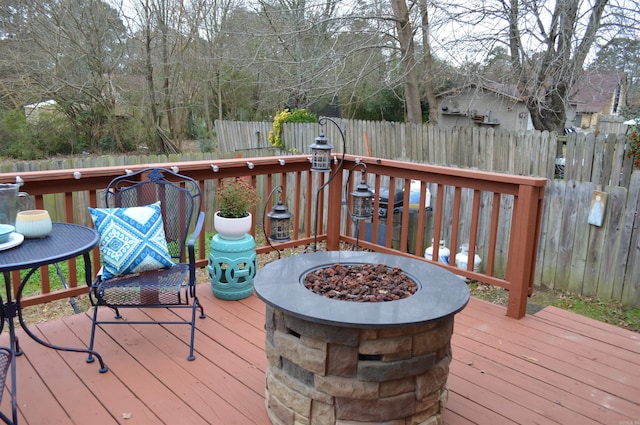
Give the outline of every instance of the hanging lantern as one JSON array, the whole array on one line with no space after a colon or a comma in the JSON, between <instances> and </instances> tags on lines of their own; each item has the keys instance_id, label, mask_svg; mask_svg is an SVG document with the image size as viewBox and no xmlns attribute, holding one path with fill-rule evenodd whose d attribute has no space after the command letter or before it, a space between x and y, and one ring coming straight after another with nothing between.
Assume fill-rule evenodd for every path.
<instances>
[{"instance_id":1,"label":"hanging lantern","mask_svg":"<svg viewBox=\"0 0 640 425\"><path fill-rule=\"evenodd\" d=\"M288 210L287 206L283 204L279 198L277 205L266 215L270 220L270 233L269 240L276 242L284 242L290 240L290 219L292 218L292 214Z\"/></svg>"},{"instance_id":2,"label":"hanging lantern","mask_svg":"<svg viewBox=\"0 0 640 425\"><path fill-rule=\"evenodd\" d=\"M362 176L362 180L350 194L352 198L352 203L351 210L353 219L364 220L372 218L373 214L373 204L374 194L366 183L364 178L365 174L363 171Z\"/></svg>"},{"instance_id":3,"label":"hanging lantern","mask_svg":"<svg viewBox=\"0 0 640 425\"><path fill-rule=\"evenodd\" d=\"M331 152L334 146L328 142L328 140L325 136L323 131L321 131L320 135L315 138L315 143L310 145L311 153L311 171L316 172L327 172L331 171Z\"/></svg>"}]
</instances>

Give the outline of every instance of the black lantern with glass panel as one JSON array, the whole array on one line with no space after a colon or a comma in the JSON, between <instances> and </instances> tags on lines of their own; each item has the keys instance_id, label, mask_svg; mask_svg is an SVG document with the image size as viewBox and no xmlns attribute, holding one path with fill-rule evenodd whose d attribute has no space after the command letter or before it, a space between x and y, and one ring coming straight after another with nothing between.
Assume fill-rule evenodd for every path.
<instances>
[{"instance_id":1,"label":"black lantern with glass panel","mask_svg":"<svg viewBox=\"0 0 640 425\"><path fill-rule=\"evenodd\" d=\"M334 146L329 143L323 131L321 131L320 135L315 138L315 143L310 145L311 153L311 171L316 172L327 172L331 171L331 153Z\"/></svg>"},{"instance_id":2,"label":"black lantern with glass panel","mask_svg":"<svg viewBox=\"0 0 640 425\"><path fill-rule=\"evenodd\" d=\"M267 215L270 221L270 234L269 239L273 242L285 242L290 240L290 222L292 215L288 210L287 206L283 204L280 198L277 203Z\"/></svg>"},{"instance_id":3,"label":"black lantern with glass panel","mask_svg":"<svg viewBox=\"0 0 640 425\"><path fill-rule=\"evenodd\" d=\"M272 242L280 243L285 242L290 240L290 222L292 215L288 210L287 206L283 204L282 197L283 187L278 184L270 193L265 203L263 213L262 226L265 239L271 247L276 250L278 254L278 258L280 258L280 251L276 247L272 245ZM277 203L268 214L267 212L267 208L270 204L271 198L276 191L278 191L280 196ZM269 217L270 222L269 227L270 233L268 237L267 233L267 227L265 224L265 217Z\"/></svg>"},{"instance_id":4,"label":"black lantern with glass panel","mask_svg":"<svg viewBox=\"0 0 640 425\"><path fill-rule=\"evenodd\" d=\"M351 210L351 217L355 220L365 220L373 218L373 206L374 194L365 181L366 170L362 174L361 182L357 184L354 190L350 194L352 199Z\"/></svg>"}]
</instances>

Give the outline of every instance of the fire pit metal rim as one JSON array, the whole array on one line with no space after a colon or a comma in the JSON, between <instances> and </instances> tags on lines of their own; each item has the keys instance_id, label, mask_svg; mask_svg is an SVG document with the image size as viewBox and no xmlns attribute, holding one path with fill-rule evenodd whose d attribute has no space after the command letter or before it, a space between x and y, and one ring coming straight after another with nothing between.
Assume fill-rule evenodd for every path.
<instances>
[{"instance_id":1,"label":"fire pit metal rim","mask_svg":"<svg viewBox=\"0 0 640 425\"><path fill-rule=\"evenodd\" d=\"M428 323L454 314L462 310L469 301L469 291L465 283L458 277L445 269L421 260L395 255L356 251L331 251L296 255L269 263L258 271L254 280L255 293L267 304L293 315L313 322L341 326L368 328L400 327ZM397 265L419 285L418 291L410 297L394 301L380 302L355 302L330 299L314 293L302 285L303 276L309 271L338 263L348 264L385 264L391 267Z\"/></svg>"}]
</instances>

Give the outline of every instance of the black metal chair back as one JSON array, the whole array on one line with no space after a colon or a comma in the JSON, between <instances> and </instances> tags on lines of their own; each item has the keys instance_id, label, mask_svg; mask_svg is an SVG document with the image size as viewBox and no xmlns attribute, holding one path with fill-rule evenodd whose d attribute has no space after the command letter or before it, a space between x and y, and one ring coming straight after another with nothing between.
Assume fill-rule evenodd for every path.
<instances>
[{"instance_id":1,"label":"black metal chair back","mask_svg":"<svg viewBox=\"0 0 640 425\"><path fill-rule=\"evenodd\" d=\"M191 228L191 224L195 222L201 209L202 197L198 183L194 180L165 169L150 169L116 178L109 185L106 192L106 207L132 207L151 204L160 200L162 207L162 213L166 238L170 253L174 259L181 261L184 253L187 237Z\"/></svg>"}]
</instances>

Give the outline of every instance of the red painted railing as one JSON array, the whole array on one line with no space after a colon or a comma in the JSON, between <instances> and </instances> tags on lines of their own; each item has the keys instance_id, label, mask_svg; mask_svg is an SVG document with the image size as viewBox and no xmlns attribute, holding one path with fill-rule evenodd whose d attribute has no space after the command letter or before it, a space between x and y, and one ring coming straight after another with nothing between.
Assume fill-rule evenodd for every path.
<instances>
[{"instance_id":1,"label":"red painted railing","mask_svg":"<svg viewBox=\"0 0 640 425\"><path fill-rule=\"evenodd\" d=\"M1 174L0 182L25 181L21 189L34 196L36 208L48 208L54 220L91 225L86 206L96 206L101 198L101 191L111 179L130 170L134 171L148 166L172 168L199 181L203 190L207 215L207 230L212 231L216 184L224 177L248 177L258 189L263 201L276 185L282 185L285 201L292 213L292 241L277 245L278 249L321 244L330 251L357 245L361 248L423 258L424 247L430 244L429 235L436 241L444 239L452 249L450 264L439 264L461 276L509 289L507 315L517 318L525 315L527 298L532 289L546 179L525 177L435 166L367 157L344 156L341 172L337 172L325 189L319 191L329 177L330 173L310 173L308 156L293 156L187 162ZM375 214L369 223L351 221L347 212L347 195L360 180L360 172L364 167L357 163L365 163L367 172L366 180L377 195L387 189L392 199L395 191L399 191L402 206L388 209L387 218ZM48 268L41 270L41 294L23 299L23 305L32 305L83 294L87 289L76 280L76 262L69 260L69 288L51 291ZM462 242L469 243L469 259L479 252L484 255L482 271L473 272L473 260L466 270L456 268L453 260L455 249ZM255 236L257 226L260 238L264 206L262 202L253 211ZM198 242L199 265L204 267L207 263L205 252L206 239L203 235ZM385 210L380 197L375 197L374 211ZM259 254L273 249L265 242L256 248ZM411 180L422 183L418 192L412 193ZM92 256L96 265L100 262L97 249ZM433 258L438 259L438 244L434 244ZM350 188L343 187L348 180ZM312 229L317 223L317 233ZM17 282L17 272L12 279Z\"/></svg>"}]
</instances>

